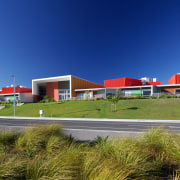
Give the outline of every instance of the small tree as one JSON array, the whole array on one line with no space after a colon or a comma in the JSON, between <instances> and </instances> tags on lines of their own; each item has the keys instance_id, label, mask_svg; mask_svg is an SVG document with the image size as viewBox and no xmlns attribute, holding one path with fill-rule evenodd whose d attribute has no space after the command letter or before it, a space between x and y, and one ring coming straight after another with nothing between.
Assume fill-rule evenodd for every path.
<instances>
[{"instance_id":1,"label":"small tree","mask_svg":"<svg viewBox=\"0 0 180 180\"><path fill-rule=\"evenodd\" d=\"M115 97L112 97L111 101L113 102L114 110L112 110L112 112L116 112L117 111L116 108L116 104L117 104L119 100L117 96L113 96Z\"/></svg>"},{"instance_id":2,"label":"small tree","mask_svg":"<svg viewBox=\"0 0 180 180\"><path fill-rule=\"evenodd\" d=\"M122 91L120 90L122 89L116 89L116 95L117 99L120 99Z\"/></svg>"},{"instance_id":3,"label":"small tree","mask_svg":"<svg viewBox=\"0 0 180 180\"><path fill-rule=\"evenodd\" d=\"M89 97L89 91L88 89L85 93L85 97L87 101Z\"/></svg>"},{"instance_id":4,"label":"small tree","mask_svg":"<svg viewBox=\"0 0 180 180\"><path fill-rule=\"evenodd\" d=\"M51 99L50 97L46 95L46 96L43 97L43 101L44 100L47 105L49 101L50 103Z\"/></svg>"}]
</instances>

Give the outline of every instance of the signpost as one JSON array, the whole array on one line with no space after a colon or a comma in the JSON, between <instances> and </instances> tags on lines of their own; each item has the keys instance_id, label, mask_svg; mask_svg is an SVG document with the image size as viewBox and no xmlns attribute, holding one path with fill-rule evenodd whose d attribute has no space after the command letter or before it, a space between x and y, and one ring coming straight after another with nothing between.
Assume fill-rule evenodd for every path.
<instances>
[{"instance_id":1,"label":"signpost","mask_svg":"<svg viewBox=\"0 0 180 180\"><path fill-rule=\"evenodd\" d=\"M13 75L10 76L14 78L14 101L13 99L14 105L14 118L16 115L16 103L15 92L16 94L15 89L15 76Z\"/></svg>"}]
</instances>

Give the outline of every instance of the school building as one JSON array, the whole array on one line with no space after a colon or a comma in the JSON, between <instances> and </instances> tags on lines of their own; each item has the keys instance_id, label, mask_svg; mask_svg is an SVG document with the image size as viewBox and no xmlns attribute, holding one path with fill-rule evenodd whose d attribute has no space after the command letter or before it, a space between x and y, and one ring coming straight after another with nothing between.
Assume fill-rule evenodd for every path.
<instances>
[{"instance_id":1,"label":"school building","mask_svg":"<svg viewBox=\"0 0 180 180\"><path fill-rule=\"evenodd\" d=\"M21 100L19 101L27 103L34 102L34 96L32 94L32 89L30 88L26 88L22 86L16 86L15 89L15 99L16 101ZM13 101L14 99L14 87L12 84L11 87L2 87L2 90L0 90L0 101Z\"/></svg>"},{"instance_id":2,"label":"school building","mask_svg":"<svg viewBox=\"0 0 180 180\"><path fill-rule=\"evenodd\" d=\"M180 95L180 74L174 74L169 80L167 85L162 85L162 82L157 80L156 78L152 78L144 77L140 79L124 78L113 79L109 80L104 80L104 85L97 84L83 79L75 76L70 75L54 77L37 79L32 79L32 95L34 96L35 102L42 100L44 96L48 96L56 101L63 100L70 100L76 98L76 99L85 98L89 98L98 97L105 98L109 95L110 96L116 96L116 90L119 89L121 90L123 96L158 96L161 94L165 94L169 95L173 94L176 95Z\"/></svg>"}]
</instances>

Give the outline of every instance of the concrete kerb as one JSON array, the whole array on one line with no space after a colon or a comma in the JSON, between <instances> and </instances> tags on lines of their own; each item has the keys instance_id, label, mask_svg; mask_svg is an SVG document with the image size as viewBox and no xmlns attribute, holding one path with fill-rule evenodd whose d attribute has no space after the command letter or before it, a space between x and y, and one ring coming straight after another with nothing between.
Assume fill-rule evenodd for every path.
<instances>
[{"instance_id":1,"label":"concrete kerb","mask_svg":"<svg viewBox=\"0 0 180 180\"><path fill-rule=\"evenodd\" d=\"M151 122L156 123L180 123L180 120L161 120L145 119L114 119L98 118L59 118L43 117L20 117L4 116L0 116L0 119L15 119L32 120L46 120L50 121L48 120L59 121L94 121L99 122L97 121L104 122L102 121L107 122L148 122L153 123Z\"/></svg>"}]
</instances>

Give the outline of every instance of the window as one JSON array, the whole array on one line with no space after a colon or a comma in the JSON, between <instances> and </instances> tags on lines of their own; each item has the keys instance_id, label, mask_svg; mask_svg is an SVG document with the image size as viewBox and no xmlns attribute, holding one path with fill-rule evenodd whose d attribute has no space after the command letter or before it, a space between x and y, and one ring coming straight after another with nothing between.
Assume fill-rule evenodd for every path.
<instances>
[{"instance_id":1,"label":"window","mask_svg":"<svg viewBox=\"0 0 180 180\"><path fill-rule=\"evenodd\" d=\"M179 95L180 95L180 89L176 89L175 91L176 93L174 94Z\"/></svg>"},{"instance_id":2,"label":"window","mask_svg":"<svg viewBox=\"0 0 180 180\"><path fill-rule=\"evenodd\" d=\"M60 90L59 91L59 100L69 100L70 98L70 90L68 89L62 89Z\"/></svg>"}]
</instances>

